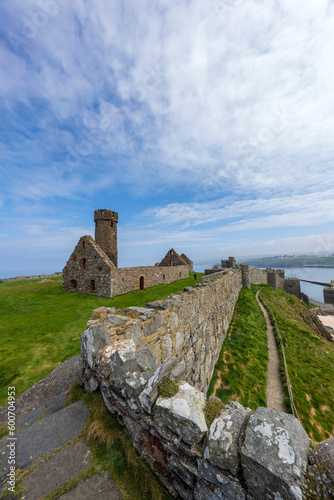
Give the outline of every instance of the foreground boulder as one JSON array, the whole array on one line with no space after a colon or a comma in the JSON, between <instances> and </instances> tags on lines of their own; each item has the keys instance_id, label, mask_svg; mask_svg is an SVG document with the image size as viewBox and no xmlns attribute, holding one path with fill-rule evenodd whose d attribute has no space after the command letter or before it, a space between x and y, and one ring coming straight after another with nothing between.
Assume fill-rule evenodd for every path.
<instances>
[{"instance_id":1,"label":"foreground boulder","mask_svg":"<svg viewBox=\"0 0 334 500\"><path fill-rule=\"evenodd\" d=\"M243 472L249 491L256 499L263 500L272 499L276 500L280 499L303 500L302 490L308 461L309 438L299 421L291 415L261 407L250 417L246 432L245 441L241 449L241 460Z\"/></svg>"},{"instance_id":2,"label":"foreground boulder","mask_svg":"<svg viewBox=\"0 0 334 500\"><path fill-rule=\"evenodd\" d=\"M251 411L249 408L244 408L239 402L233 402L220 412L220 416L214 420L210 428L206 447L204 451L204 457L210 460L211 463L224 470L228 470L233 474L237 474L240 462L239 455L239 438L247 417L250 415Z\"/></svg>"},{"instance_id":3,"label":"foreground boulder","mask_svg":"<svg viewBox=\"0 0 334 500\"><path fill-rule=\"evenodd\" d=\"M197 390L185 382L179 386L179 392L174 396L170 398L165 398L159 397L156 403L154 419L160 425L164 425L173 431L186 443L192 445L200 442L207 430L207 427L203 411L206 399L203 393Z\"/></svg>"}]
</instances>

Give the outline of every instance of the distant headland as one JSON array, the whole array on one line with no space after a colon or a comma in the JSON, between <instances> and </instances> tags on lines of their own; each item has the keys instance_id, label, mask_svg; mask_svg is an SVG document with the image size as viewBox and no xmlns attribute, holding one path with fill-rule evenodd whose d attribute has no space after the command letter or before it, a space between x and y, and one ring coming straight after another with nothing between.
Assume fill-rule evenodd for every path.
<instances>
[{"instance_id":1,"label":"distant headland","mask_svg":"<svg viewBox=\"0 0 334 500\"><path fill-rule=\"evenodd\" d=\"M243 260L242 262L249 265L264 268L270 267L274 268L277 267L281 268L300 267L313 267L334 268L334 254L330 256L302 255L290 255L278 256L266 257Z\"/></svg>"}]
</instances>

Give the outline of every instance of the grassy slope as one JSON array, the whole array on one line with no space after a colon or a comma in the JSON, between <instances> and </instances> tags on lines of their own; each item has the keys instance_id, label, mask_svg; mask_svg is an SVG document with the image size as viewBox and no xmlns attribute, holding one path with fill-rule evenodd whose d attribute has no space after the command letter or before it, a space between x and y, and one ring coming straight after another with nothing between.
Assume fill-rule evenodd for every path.
<instances>
[{"instance_id":1,"label":"grassy slope","mask_svg":"<svg viewBox=\"0 0 334 500\"><path fill-rule=\"evenodd\" d=\"M295 297L286 293L282 290L275 290L265 287L261 293L264 301L270 305L276 318L284 344L289 374L296 406L300 419L306 431L315 442L334 436L334 344L325 340L314 332L307 308ZM283 368L281 364L281 371L283 374Z\"/></svg>"},{"instance_id":2,"label":"grassy slope","mask_svg":"<svg viewBox=\"0 0 334 500\"><path fill-rule=\"evenodd\" d=\"M224 404L232 400L238 400L244 405L254 409L260 406L266 406L266 387L268 360L267 336L265 319L255 299L255 291L243 288L237 302L232 322L222 348L219 358L215 367L208 394L215 394Z\"/></svg>"},{"instance_id":3,"label":"grassy slope","mask_svg":"<svg viewBox=\"0 0 334 500\"><path fill-rule=\"evenodd\" d=\"M1 340L0 349L0 407L6 403L7 386L16 386L16 395L19 395L51 371L60 363L80 352L79 339L93 310L98 307L105 306L120 308L131 306L144 306L147 302L165 298L170 295L181 291L186 286L193 285L195 282L192 272L188 279L182 280L166 285L162 285L118 296L111 299L89 295L64 292L61 285L61 278L53 278L51 283L38 283L39 279L10 282L0 284L0 336ZM198 273L199 282L202 275Z\"/></svg>"}]
</instances>

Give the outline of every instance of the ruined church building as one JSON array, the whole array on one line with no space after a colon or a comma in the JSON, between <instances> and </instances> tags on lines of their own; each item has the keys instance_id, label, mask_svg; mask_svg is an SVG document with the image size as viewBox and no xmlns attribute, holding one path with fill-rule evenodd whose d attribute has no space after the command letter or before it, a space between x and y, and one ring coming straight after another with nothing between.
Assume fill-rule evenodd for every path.
<instances>
[{"instance_id":1,"label":"ruined church building","mask_svg":"<svg viewBox=\"0 0 334 500\"><path fill-rule=\"evenodd\" d=\"M117 229L118 213L110 210L102 209L94 211L95 233L95 241L91 236L87 235L81 237L63 270L63 290L109 297L162 284L166 284L189 277L189 271L193 271L193 262L184 254L179 255L174 249L170 249L160 263L153 266L118 268Z\"/></svg>"}]
</instances>

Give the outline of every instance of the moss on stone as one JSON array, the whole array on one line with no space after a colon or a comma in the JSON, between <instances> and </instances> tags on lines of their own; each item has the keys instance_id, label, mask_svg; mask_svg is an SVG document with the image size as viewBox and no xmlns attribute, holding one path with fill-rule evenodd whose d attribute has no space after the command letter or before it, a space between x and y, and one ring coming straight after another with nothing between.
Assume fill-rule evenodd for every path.
<instances>
[{"instance_id":1,"label":"moss on stone","mask_svg":"<svg viewBox=\"0 0 334 500\"><path fill-rule=\"evenodd\" d=\"M213 397L209 397L207 401L206 405L204 409L204 414L207 426L209 429L214 419L219 417L220 411L224 408L224 404L217 398Z\"/></svg>"},{"instance_id":2,"label":"moss on stone","mask_svg":"<svg viewBox=\"0 0 334 500\"><path fill-rule=\"evenodd\" d=\"M176 395L179 391L179 385L173 381L168 377L166 377L164 381L158 386L158 395L164 398L170 398Z\"/></svg>"}]
</instances>

